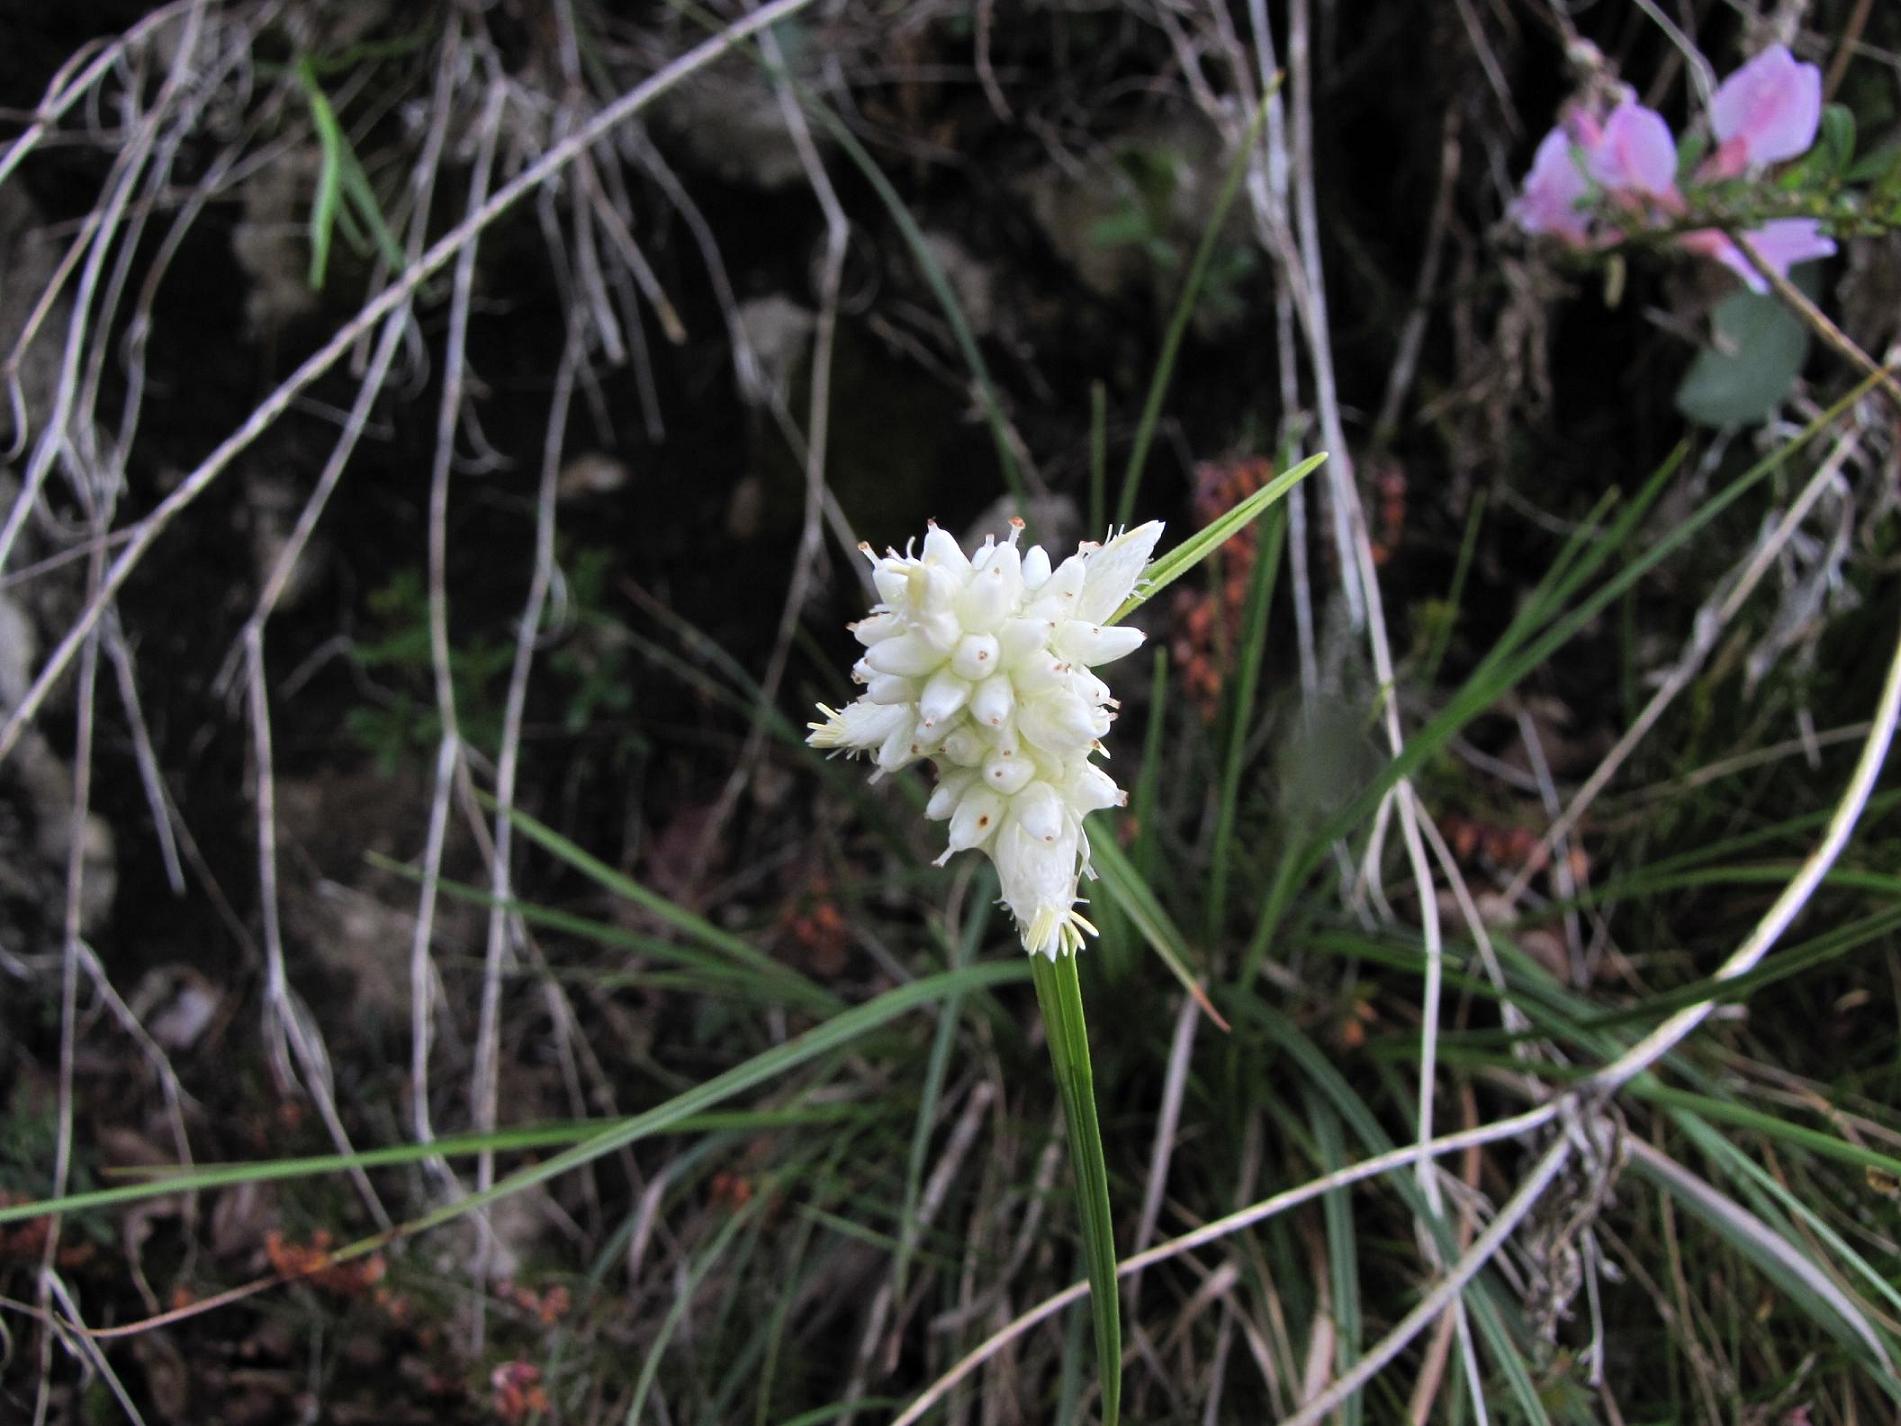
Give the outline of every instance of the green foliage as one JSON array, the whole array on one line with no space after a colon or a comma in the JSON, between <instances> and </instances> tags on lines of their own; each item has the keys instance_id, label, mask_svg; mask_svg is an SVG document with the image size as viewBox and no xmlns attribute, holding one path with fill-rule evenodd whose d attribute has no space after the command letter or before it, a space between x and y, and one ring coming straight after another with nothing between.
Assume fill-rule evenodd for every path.
<instances>
[{"instance_id":1,"label":"green foliage","mask_svg":"<svg viewBox=\"0 0 1901 1426\"><path fill-rule=\"evenodd\" d=\"M1810 343L1808 330L1777 296L1744 291L1727 296L1712 314L1713 343L1701 351L1676 391L1675 404L1684 417L1710 427L1723 427L1761 423L1778 411L1807 359Z\"/></svg>"},{"instance_id":2,"label":"green foliage","mask_svg":"<svg viewBox=\"0 0 1901 1426\"><path fill-rule=\"evenodd\" d=\"M406 758L433 748L441 735L441 721L434 701L428 594L420 569L402 568L367 598L371 624L349 652L376 700L347 711L344 731L388 775ZM564 545L561 567L566 597L546 617L562 616L562 625L543 636L560 639L538 662L545 670L537 680L539 690L558 699L559 723L564 732L575 735L624 716L632 709L635 683L625 626L604 605L614 553L604 547ZM450 666L461 735L477 746L492 751L500 743L506 686L515 655L512 638L481 634L451 643ZM636 737L630 729L616 739Z\"/></svg>"},{"instance_id":3,"label":"green foliage","mask_svg":"<svg viewBox=\"0 0 1901 1426\"><path fill-rule=\"evenodd\" d=\"M372 625L366 637L351 646L351 658L381 694L377 702L352 708L345 715L344 730L387 776L409 757L435 746L442 734L441 718L433 698L428 594L419 568L399 569L384 586L368 595ZM502 725L502 688L513 659L512 645L498 639L481 639L453 644L449 661L462 735L481 747L493 748L499 741Z\"/></svg>"},{"instance_id":4,"label":"green foliage","mask_svg":"<svg viewBox=\"0 0 1901 1426\"><path fill-rule=\"evenodd\" d=\"M402 250L383 215L378 198L322 86L316 64L308 57L298 63L297 72L320 146L321 165L308 223L311 258L307 281L312 290L321 291L325 285L333 239L339 231L360 255L378 254L391 272L400 272L405 265Z\"/></svg>"}]
</instances>

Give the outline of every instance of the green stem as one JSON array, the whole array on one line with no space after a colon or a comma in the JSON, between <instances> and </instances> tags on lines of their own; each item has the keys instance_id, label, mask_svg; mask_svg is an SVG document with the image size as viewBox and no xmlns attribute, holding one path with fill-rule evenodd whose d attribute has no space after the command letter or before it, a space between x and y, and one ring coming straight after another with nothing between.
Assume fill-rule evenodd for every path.
<instances>
[{"instance_id":1,"label":"green stem","mask_svg":"<svg viewBox=\"0 0 1901 1426\"><path fill-rule=\"evenodd\" d=\"M1093 1076L1075 956L1067 955L1052 959L1031 955L1032 971L1048 1037L1052 1066L1063 1101L1072 1165L1076 1182L1098 1355L1104 1426L1116 1426L1119 1417L1121 1342L1114 1234L1106 1168L1093 1089Z\"/></svg>"}]
</instances>

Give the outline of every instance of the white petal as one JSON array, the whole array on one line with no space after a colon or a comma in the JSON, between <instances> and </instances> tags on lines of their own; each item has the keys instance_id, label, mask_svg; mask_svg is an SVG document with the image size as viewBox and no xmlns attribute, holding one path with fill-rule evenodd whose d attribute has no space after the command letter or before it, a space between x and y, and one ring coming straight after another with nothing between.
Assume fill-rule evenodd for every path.
<instances>
[{"instance_id":1,"label":"white petal","mask_svg":"<svg viewBox=\"0 0 1901 1426\"><path fill-rule=\"evenodd\" d=\"M969 699L972 685L949 669L940 669L925 685L918 703L918 715L925 729L935 729L961 711Z\"/></svg>"},{"instance_id":2,"label":"white petal","mask_svg":"<svg viewBox=\"0 0 1901 1426\"><path fill-rule=\"evenodd\" d=\"M1107 732L1110 720L1105 710L1092 708L1081 699L1065 690L1042 695L1020 705L1017 722L1025 738L1044 751L1057 755L1085 749Z\"/></svg>"},{"instance_id":3,"label":"white petal","mask_svg":"<svg viewBox=\"0 0 1901 1426\"><path fill-rule=\"evenodd\" d=\"M1076 617L1095 623L1108 619L1129 596L1149 563L1164 527L1161 521L1151 521L1116 536L1088 556L1085 589L1076 610Z\"/></svg>"},{"instance_id":4,"label":"white petal","mask_svg":"<svg viewBox=\"0 0 1901 1426\"><path fill-rule=\"evenodd\" d=\"M987 677L1002 667L998 640L990 634L965 634L952 653L951 667L959 676L973 681Z\"/></svg>"},{"instance_id":5,"label":"white petal","mask_svg":"<svg viewBox=\"0 0 1901 1426\"><path fill-rule=\"evenodd\" d=\"M977 684L971 696L970 708L972 717L979 723L991 728L1001 728L1012 716L1015 705L1014 694L1009 678L1004 675L996 675Z\"/></svg>"},{"instance_id":6,"label":"white petal","mask_svg":"<svg viewBox=\"0 0 1901 1426\"><path fill-rule=\"evenodd\" d=\"M940 749L943 759L957 766L965 768L977 768L989 756L990 750L969 726L960 725L945 736Z\"/></svg>"},{"instance_id":7,"label":"white petal","mask_svg":"<svg viewBox=\"0 0 1901 1426\"><path fill-rule=\"evenodd\" d=\"M814 725L808 741L814 747L862 750L877 747L896 731L902 731L911 727L912 715L908 708L883 706L861 699L838 711L820 708L830 716L824 724Z\"/></svg>"},{"instance_id":8,"label":"white petal","mask_svg":"<svg viewBox=\"0 0 1901 1426\"><path fill-rule=\"evenodd\" d=\"M1026 590L1036 591L1049 579L1051 572L1051 563L1048 555L1042 546L1033 546L1023 558L1021 574Z\"/></svg>"},{"instance_id":9,"label":"white petal","mask_svg":"<svg viewBox=\"0 0 1901 1426\"><path fill-rule=\"evenodd\" d=\"M1011 814L1032 837L1047 844L1054 844L1063 833L1065 824L1063 804L1055 789L1044 781L1033 781L1011 799Z\"/></svg>"},{"instance_id":10,"label":"white petal","mask_svg":"<svg viewBox=\"0 0 1901 1426\"><path fill-rule=\"evenodd\" d=\"M930 673L944 661L944 653L934 646L920 633L913 631L879 643L867 652L866 661L877 672L915 678Z\"/></svg>"},{"instance_id":11,"label":"white petal","mask_svg":"<svg viewBox=\"0 0 1901 1426\"><path fill-rule=\"evenodd\" d=\"M979 785L969 789L960 800L950 820L949 851L953 852L980 845L992 836L1003 819L1005 807L1004 799L986 787Z\"/></svg>"},{"instance_id":12,"label":"white petal","mask_svg":"<svg viewBox=\"0 0 1901 1426\"><path fill-rule=\"evenodd\" d=\"M918 696L918 687L915 680L896 675L884 674L874 674L869 681L865 697L871 702L877 704L906 704L915 702Z\"/></svg>"},{"instance_id":13,"label":"white petal","mask_svg":"<svg viewBox=\"0 0 1901 1426\"><path fill-rule=\"evenodd\" d=\"M1013 795L1030 782L1036 773L1032 759L1021 755L1009 756L998 754L991 757L984 763L982 775L985 784L1003 796Z\"/></svg>"},{"instance_id":14,"label":"white petal","mask_svg":"<svg viewBox=\"0 0 1901 1426\"><path fill-rule=\"evenodd\" d=\"M1125 626L1108 626L1076 619L1059 625L1051 645L1064 659L1090 666L1111 662L1132 652L1143 643L1145 636L1140 630Z\"/></svg>"},{"instance_id":15,"label":"white petal","mask_svg":"<svg viewBox=\"0 0 1901 1426\"><path fill-rule=\"evenodd\" d=\"M961 769L940 772L939 780L928 801L925 811L926 819L939 821L946 820L951 816L964 793L970 788L974 781L973 775Z\"/></svg>"},{"instance_id":16,"label":"white petal","mask_svg":"<svg viewBox=\"0 0 1901 1426\"><path fill-rule=\"evenodd\" d=\"M850 631L861 645L869 647L902 633L906 627L904 619L896 613L887 612L872 615L849 626Z\"/></svg>"},{"instance_id":17,"label":"white petal","mask_svg":"<svg viewBox=\"0 0 1901 1426\"><path fill-rule=\"evenodd\" d=\"M959 578L959 582L971 573L971 562L965 555L955 537L932 522L923 543L923 558L926 563L941 566Z\"/></svg>"},{"instance_id":18,"label":"white petal","mask_svg":"<svg viewBox=\"0 0 1901 1426\"><path fill-rule=\"evenodd\" d=\"M977 571L958 597L956 610L964 627L975 632L991 632L1014 611L1022 599L1023 587L1020 558L1013 546L996 547L982 569Z\"/></svg>"}]
</instances>

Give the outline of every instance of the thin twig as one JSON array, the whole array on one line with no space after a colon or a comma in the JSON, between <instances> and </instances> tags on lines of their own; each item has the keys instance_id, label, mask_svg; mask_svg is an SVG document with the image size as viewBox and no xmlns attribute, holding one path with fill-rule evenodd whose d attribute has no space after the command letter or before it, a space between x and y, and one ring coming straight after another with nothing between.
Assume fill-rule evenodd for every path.
<instances>
[{"instance_id":1,"label":"thin twig","mask_svg":"<svg viewBox=\"0 0 1901 1426\"><path fill-rule=\"evenodd\" d=\"M215 450L189 472L137 527L138 532L108 569L98 594L89 600L0 729L0 760L9 754L104 611L170 523L201 496L236 457L257 440L308 386L333 367L365 333L459 254L464 247L526 195L540 187L606 133L756 33L810 6L815 0L775 0L677 58L596 115L584 128L557 144L493 194L479 211L459 223L298 366Z\"/></svg>"},{"instance_id":2,"label":"thin twig","mask_svg":"<svg viewBox=\"0 0 1901 1426\"><path fill-rule=\"evenodd\" d=\"M1844 436L1837 442L1770 535L1751 550L1734 577L1696 613L1691 641L1641 712L1541 836L1539 842L1502 894L1508 904L1521 899L1532 878L1551 858L1682 690L1695 678L1729 626L1826 488L1838 478L1841 466L1855 446L1854 436Z\"/></svg>"},{"instance_id":3,"label":"thin twig","mask_svg":"<svg viewBox=\"0 0 1901 1426\"><path fill-rule=\"evenodd\" d=\"M1745 974L1763 958L1804 907L1845 847L1882 771L1901 713L1901 640L1897 639L1869 734L1848 785L1831 816L1823 838L1751 932L1710 978L1719 984ZM1593 1094L1610 1095L1670 1051L1715 1011L1714 997L1677 1011L1613 1064L1593 1075L1585 1084Z\"/></svg>"},{"instance_id":4,"label":"thin twig","mask_svg":"<svg viewBox=\"0 0 1901 1426\"><path fill-rule=\"evenodd\" d=\"M1560 1135L1552 1143L1516 1191L1458 1262L1408 1314L1327 1388L1283 1421L1282 1426L1314 1426L1369 1382L1428 1325L1459 1298L1465 1286L1503 1246L1565 1166L1576 1148L1569 1137Z\"/></svg>"}]
</instances>

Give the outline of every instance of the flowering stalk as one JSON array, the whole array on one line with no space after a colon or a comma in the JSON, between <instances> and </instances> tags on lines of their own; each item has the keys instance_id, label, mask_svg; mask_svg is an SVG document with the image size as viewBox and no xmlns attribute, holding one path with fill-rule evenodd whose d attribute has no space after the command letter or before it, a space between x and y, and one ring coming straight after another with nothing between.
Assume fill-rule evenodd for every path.
<instances>
[{"instance_id":1,"label":"flowering stalk","mask_svg":"<svg viewBox=\"0 0 1901 1426\"><path fill-rule=\"evenodd\" d=\"M1049 958L1074 954L1096 928L1078 911L1080 878L1091 874L1084 818L1092 811L1124 804L1127 796L1093 760L1119 706L1093 669L1134 651L1145 636L1110 624L1147 566L1163 525L1153 521L1079 550L1055 567L1041 546L1019 550L1020 520L1003 543L990 539L970 557L952 536L932 523L920 553L874 555L865 547L881 602L852 631L866 651L852 671L865 693L841 710L820 705L823 721L809 724L811 746L872 756L874 781L924 758L935 762L938 780L925 814L950 825L941 864L962 849L982 851L996 864L1002 893L1026 951Z\"/></svg>"},{"instance_id":2,"label":"flowering stalk","mask_svg":"<svg viewBox=\"0 0 1901 1426\"><path fill-rule=\"evenodd\" d=\"M1002 896L1031 960L1055 1078L1064 1106L1094 1316L1105 1424L1114 1426L1119 1412L1121 1351L1114 1229L1075 954L1095 928L1079 911L1081 877L1092 874L1084 820L1090 812L1126 803L1126 795L1093 760L1119 706L1093 669L1130 653L1144 641L1140 631L1115 626L1149 564L1163 525L1155 521L1087 545L1056 566L1042 547L1019 550L1022 521L1013 521L1010 535L967 556L954 538L932 523L919 553L868 555L880 601L852 630L865 652L852 671L865 693L841 710L819 705L824 720L810 724L810 745L872 756L874 781L924 758L935 763L938 778L925 815L950 824L940 864L962 849L984 852L996 865Z\"/></svg>"}]
</instances>

